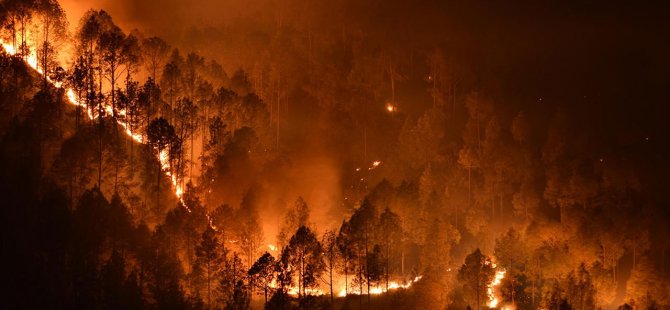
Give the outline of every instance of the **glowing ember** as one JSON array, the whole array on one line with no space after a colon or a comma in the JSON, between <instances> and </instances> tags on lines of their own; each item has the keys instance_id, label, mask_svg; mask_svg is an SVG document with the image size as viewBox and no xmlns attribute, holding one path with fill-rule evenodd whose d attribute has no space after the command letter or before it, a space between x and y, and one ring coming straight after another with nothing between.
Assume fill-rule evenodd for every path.
<instances>
[{"instance_id":1,"label":"glowing ember","mask_svg":"<svg viewBox=\"0 0 670 310\"><path fill-rule=\"evenodd\" d=\"M268 244L268 246L269 250L273 252L277 251L277 247L276 246L272 244Z\"/></svg>"},{"instance_id":2,"label":"glowing ember","mask_svg":"<svg viewBox=\"0 0 670 310\"><path fill-rule=\"evenodd\" d=\"M499 305L500 301L496 295L496 289L501 283L506 273L505 269L499 269L501 270L496 270L495 275L492 281L487 286L487 295L489 300L488 305L489 308L495 308ZM492 263L493 268L496 269L496 264Z\"/></svg>"},{"instance_id":3,"label":"glowing ember","mask_svg":"<svg viewBox=\"0 0 670 310\"><path fill-rule=\"evenodd\" d=\"M386 110L389 112L394 112L396 111L396 107L393 104L389 103L386 106Z\"/></svg>"}]
</instances>

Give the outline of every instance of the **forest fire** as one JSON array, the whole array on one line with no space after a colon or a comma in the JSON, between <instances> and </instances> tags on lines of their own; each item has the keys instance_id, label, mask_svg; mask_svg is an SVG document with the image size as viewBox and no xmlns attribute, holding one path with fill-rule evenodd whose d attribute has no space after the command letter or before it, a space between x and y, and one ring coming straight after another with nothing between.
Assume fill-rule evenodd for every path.
<instances>
[{"instance_id":1,"label":"forest fire","mask_svg":"<svg viewBox=\"0 0 670 310\"><path fill-rule=\"evenodd\" d=\"M166 150L162 151L158 157L163 171L170 179L175 190L175 194L180 200L183 193L183 189L175 175L172 172L169 163L169 159ZM89 109L76 95L72 88L66 88L66 95L70 104L84 108L88 117L92 120L96 118L93 113L92 109ZM116 119L117 124L123 128L126 135L138 143L143 143L143 137L141 134L131 132L127 123L126 123L120 118ZM42 69L38 67L37 55L32 51L27 57L26 62L31 68L41 75L45 75ZM11 44L7 44L0 38L0 44L3 48L5 52L12 56L16 55L16 51ZM104 104L104 110L108 115L112 115L114 113L112 105ZM55 87L60 88L60 83L53 82L50 77L46 77L49 82ZM117 112L122 116L126 116L126 111L122 109Z\"/></svg>"},{"instance_id":2,"label":"forest fire","mask_svg":"<svg viewBox=\"0 0 670 310\"><path fill-rule=\"evenodd\" d=\"M417 276L410 280L405 282L389 281L388 286L388 291L385 284L376 285L371 287L369 293L372 295L379 295L391 291L401 289L408 289L415 283L421 280L422 276ZM348 293L344 287L342 287L337 295L339 297L345 297L348 295L362 295L367 294L367 290L364 289L363 293L350 287L350 289Z\"/></svg>"},{"instance_id":3,"label":"forest fire","mask_svg":"<svg viewBox=\"0 0 670 310\"><path fill-rule=\"evenodd\" d=\"M7 263L5 308L126 309L564 309L662 309L670 307L670 268L666 268L670 215L665 209L670 150L661 136L670 131L666 103L669 42L663 28L670 20L650 4L606 2L583 6L573 1L508 3L428 1L421 2L350 0L184 1L0 0L0 258Z\"/></svg>"},{"instance_id":4,"label":"forest fire","mask_svg":"<svg viewBox=\"0 0 670 310\"><path fill-rule=\"evenodd\" d=\"M498 269L496 264L492 264L495 272L494 276L491 282L487 286L488 308L494 308L498 307L500 303L500 299L499 299L497 290L505 276L506 272L504 269Z\"/></svg>"}]
</instances>

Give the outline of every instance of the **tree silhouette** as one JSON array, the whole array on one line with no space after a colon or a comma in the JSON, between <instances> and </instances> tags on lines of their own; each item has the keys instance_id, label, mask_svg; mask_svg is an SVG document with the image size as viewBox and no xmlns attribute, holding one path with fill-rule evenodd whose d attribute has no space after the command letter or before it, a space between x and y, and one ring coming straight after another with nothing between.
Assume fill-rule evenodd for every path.
<instances>
[{"instance_id":1,"label":"tree silhouette","mask_svg":"<svg viewBox=\"0 0 670 310\"><path fill-rule=\"evenodd\" d=\"M297 272L298 294L300 299L306 295L306 289L314 287L324 268L322 258L322 248L320 243L314 234L310 229L304 226L300 226L296 232L291 238L287 246L284 250L288 255L290 264Z\"/></svg>"},{"instance_id":2,"label":"tree silhouette","mask_svg":"<svg viewBox=\"0 0 670 310\"><path fill-rule=\"evenodd\" d=\"M270 285L275 277L275 267L276 263L274 257L270 254L266 252L256 261L248 271L248 275L251 277L250 281L254 287L262 291L264 295L264 303L267 304L268 300L268 294L270 290Z\"/></svg>"},{"instance_id":3,"label":"tree silhouette","mask_svg":"<svg viewBox=\"0 0 670 310\"><path fill-rule=\"evenodd\" d=\"M483 303L482 297L485 296L487 286L493 278L494 274L494 270L490 259L481 253L479 249L477 249L467 256L464 263L458 271L458 278L463 284L464 288L471 298L471 303L476 303L476 308L479 310Z\"/></svg>"},{"instance_id":4,"label":"tree silhouette","mask_svg":"<svg viewBox=\"0 0 670 310\"><path fill-rule=\"evenodd\" d=\"M210 308L212 304L211 295L211 283L218 269L217 265L218 263L220 253L219 246L219 240L217 239L215 230L209 225L203 233L200 243L196 248L196 255L197 259L196 264L198 268L204 269L207 289L207 304Z\"/></svg>"},{"instance_id":5,"label":"tree silhouette","mask_svg":"<svg viewBox=\"0 0 670 310\"><path fill-rule=\"evenodd\" d=\"M178 143L174 128L166 119L161 117L153 120L149 125L147 129L148 144L153 148L156 155L161 158L169 157L172 153L171 149L174 144ZM160 180L162 175L162 164L159 160L158 165L156 196L156 206L159 207ZM164 152L169 146L170 150L165 154Z\"/></svg>"}]
</instances>

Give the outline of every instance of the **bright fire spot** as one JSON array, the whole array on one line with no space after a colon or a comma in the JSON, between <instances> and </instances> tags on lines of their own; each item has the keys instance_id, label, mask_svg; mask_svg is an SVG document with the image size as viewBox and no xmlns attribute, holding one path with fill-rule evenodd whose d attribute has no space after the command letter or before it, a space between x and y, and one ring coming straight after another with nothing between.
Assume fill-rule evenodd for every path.
<instances>
[{"instance_id":1,"label":"bright fire spot","mask_svg":"<svg viewBox=\"0 0 670 310\"><path fill-rule=\"evenodd\" d=\"M16 53L16 52L13 46L9 44L4 43L4 40L0 39L0 43L3 47L6 52L10 55L15 55Z\"/></svg>"},{"instance_id":2,"label":"bright fire spot","mask_svg":"<svg viewBox=\"0 0 670 310\"><path fill-rule=\"evenodd\" d=\"M375 161L371 164L373 165L367 169L369 170L372 170L378 167L381 163L381 161Z\"/></svg>"},{"instance_id":3,"label":"bright fire spot","mask_svg":"<svg viewBox=\"0 0 670 310\"><path fill-rule=\"evenodd\" d=\"M278 249L277 248L276 246L272 244L268 244L268 249L269 247L270 251L274 252Z\"/></svg>"},{"instance_id":4,"label":"bright fire spot","mask_svg":"<svg viewBox=\"0 0 670 310\"><path fill-rule=\"evenodd\" d=\"M395 281L390 281L388 287L388 291L400 289L407 289L422 278L422 276L418 276L413 279L409 281L404 283L400 283ZM383 285L375 286L370 288L370 295L378 295L387 292L385 284L381 284ZM355 295L359 295L368 293L366 289L362 292L355 290L348 292L343 288L341 288L338 294L338 297L344 297L350 294Z\"/></svg>"},{"instance_id":5,"label":"bright fire spot","mask_svg":"<svg viewBox=\"0 0 670 310\"><path fill-rule=\"evenodd\" d=\"M496 295L496 289L501 283L506 273L505 269L496 270L493 280L487 285L488 307L491 308L495 308L499 305L500 301ZM497 265L494 263L492 265L495 271Z\"/></svg>"},{"instance_id":6,"label":"bright fire spot","mask_svg":"<svg viewBox=\"0 0 670 310\"><path fill-rule=\"evenodd\" d=\"M388 112L392 112L396 111L396 107L393 104L389 103L386 105L386 109Z\"/></svg>"},{"instance_id":7,"label":"bright fire spot","mask_svg":"<svg viewBox=\"0 0 670 310\"><path fill-rule=\"evenodd\" d=\"M321 289L317 288L305 288L304 291L305 295L314 296L320 296L324 295L324 293ZM298 287L290 287L287 293L290 295L295 296L299 296Z\"/></svg>"}]
</instances>

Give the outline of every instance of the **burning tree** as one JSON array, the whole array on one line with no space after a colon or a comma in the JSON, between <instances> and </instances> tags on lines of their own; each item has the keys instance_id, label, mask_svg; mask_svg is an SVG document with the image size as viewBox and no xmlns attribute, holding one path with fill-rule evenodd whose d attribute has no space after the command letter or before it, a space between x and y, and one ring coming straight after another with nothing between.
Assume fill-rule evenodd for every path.
<instances>
[{"instance_id":1,"label":"burning tree","mask_svg":"<svg viewBox=\"0 0 670 310\"><path fill-rule=\"evenodd\" d=\"M389 274L392 268L391 261L391 256L402 251L402 246L403 230L399 216L388 208L385 208L383 213L380 216L380 239L383 247L384 273L386 291L389 287Z\"/></svg>"},{"instance_id":2,"label":"burning tree","mask_svg":"<svg viewBox=\"0 0 670 310\"><path fill-rule=\"evenodd\" d=\"M48 82L48 77L51 73L53 68L58 67L54 56L56 49L60 47L67 37L67 31L68 23L63 10L59 3L55 0L40 0L36 2L36 11L41 20L42 32L42 38L37 55L42 68L43 76L43 87L47 88Z\"/></svg>"},{"instance_id":3,"label":"burning tree","mask_svg":"<svg viewBox=\"0 0 670 310\"><path fill-rule=\"evenodd\" d=\"M291 238L287 246L284 250L288 255L291 268L297 271L298 296L302 297L306 295L306 290L317 286L317 280L323 271L324 267L322 259L322 248L320 243L312 231L305 226L301 226Z\"/></svg>"},{"instance_id":4,"label":"burning tree","mask_svg":"<svg viewBox=\"0 0 670 310\"><path fill-rule=\"evenodd\" d=\"M327 274L327 280L325 281L328 285L330 290L330 296L331 308L334 307L334 295L333 288L334 284L333 275L336 271L338 260L337 234L333 230L328 230L323 234L321 241L325 257L324 264L325 270Z\"/></svg>"},{"instance_id":5,"label":"burning tree","mask_svg":"<svg viewBox=\"0 0 670 310\"><path fill-rule=\"evenodd\" d=\"M272 288L270 286L275 277L275 264L276 266L275 258L270 254L266 252L256 261L248 271L248 274L250 278L250 285L260 290L264 296L264 301L266 305L268 301L268 294Z\"/></svg>"},{"instance_id":6,"label":"burning tree","mask_svg":"<svg viewBox=\"0 0 670 310\"><path fill-rule=\"evenodd\" d=\"M151 79L155 81L157 78L157 72L158 68L162 67L163 62L167 56L170 50L170 46L162 39L158 37L152 37L142 40L141 49L145 59L147 60L146 65L146 69L151 75Z\"/></svg>"},{"instance_id":7,"label":"burning tree","mask_svg":"<svg viewBox=\"0 0 670 310\"><path fill-rule=\"evenodd\" d=\"M211 307L211 291L212 293L211 283L219 268L218 266L220 253L219 246L219 242L214 229L209 225L203 233L200 243L196 248L196 269L202 270L204 273L204 279L206 283L207 301L208 306Z\"/></svg>"},{"instance_id":8,"label":"burning tree","mask_svg":"<svg viewBox=\"0 0 670 310\"><path fill-rule=\"evenodd\" d=\"M367 287L368 303L370 292L370 270L368 264L366 264L373 243L373 239L375 235L375 229L378 222L376 208L369 200L364 199L360 207L355 210L349 221L351 229L351 245L354 251L357 261L358 268L355 280L359 285L359 292L362 294L364 283Z\"/></svg>"},{"instance_id":9,"label":"burning tree","mask_svg":"<svg viewBox=\"0 0 670 310\"><path fill-rule=\"evenodd\" d=\"M336 238L336 242L337 246L338 254L341 258L341 270L344 275L345 285L344 293L345 295L349 293L349 282L348 276L350 271L356 271L356 254L353 247L351 239L351 227L348 221L345 220L341 225Z\"/></svg>"},{"instance_id":10,"label":"burning tree","mask_svg":"<svg viewBox=\"0 0 670 310\"><path fill-rule=\"evenodd\" d=\"M488 284L491 282L494 276L494 269L491 261L487 256L483 255L479 249L477 249L467 256L464 263L458 271L458 278L463 284L464 289L466 293L467 300L469 304L476 304L476 309L479 309L484 304L484 300L483 296L485 296Z\"/></svg>"},{"instance_id":11,"label":"burning tree","mask_svg":"<svg viewBox=\"0 0 670 310\"><path fill-rule=\"evenodd\" d=\"M163 169L163 159L171 158L172 151L165 152L168 147L171 151L174 145L179 143L178 138L175 133L174 127L164 118L160 117L161 118L154 119L148 127L147 130L148 143L154 150L157 156L161 159L158 163L158 175L156 194L156 206L159 207L159 201L160 185L161 173Z\"/></svg>"},{"instance_id":12,"label":"burning tree","mask_svg":"<svg viewBox=\"0 0 670 310\"><path fill-rule=\"evenodd\" d=\"M510 295L513 306L516 306L517 294L517 278L525 266L528 255L525 244L521 240L521 236L516 230L510 229L506 234L496 240L494 251L494 255L501 266L505 266L507 282L510 282L509 287Z\"/></svg>"},{"instance_id":13,"label":"burning tree","mask_svg":"<svg viewBox=\"0 0 670 310\"><path fill-rule=\"evenodd\" d=\"M293 207L288 210L285 215L284 222L277 237L277 240L279 248L286 246L289 240L291 233L295 232L299 227L304 226L309 226L309 218L310 212L309 207L305 201L302 197L298 197L294 203Z\"/></svg>"}]
</instances>

